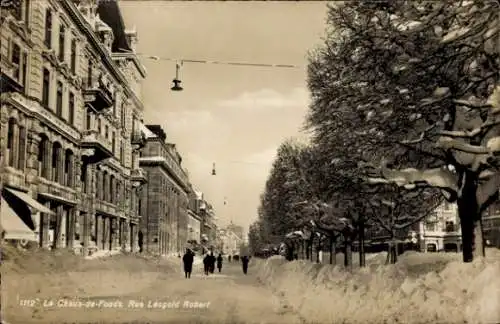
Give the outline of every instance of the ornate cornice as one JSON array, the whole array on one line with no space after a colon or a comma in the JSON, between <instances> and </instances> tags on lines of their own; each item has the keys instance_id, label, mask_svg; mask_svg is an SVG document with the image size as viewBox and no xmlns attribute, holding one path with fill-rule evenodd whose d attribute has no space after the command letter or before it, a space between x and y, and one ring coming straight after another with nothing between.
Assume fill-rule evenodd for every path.
<instances>
[{"instance_id":1,"label":"ornate cornice","mask_svg":"<svg viewBox=\"0 0 500 324\"><path fill-rule=\"evenodd\" d=\"M135 104L140 110L144 110L143 103L138 98L128 83L127 79L124 75L118 68L112 59L110 54L99 41L95 32L91 28L73 2L69 0L59 0L62 7L66 10L77 26L87 37L86 38L91 44L94 50L98 52L98 56L100 56L101 60L109 71L110 71L124 89L128 97L132 98Z\"/></svg>"}]
</instances>

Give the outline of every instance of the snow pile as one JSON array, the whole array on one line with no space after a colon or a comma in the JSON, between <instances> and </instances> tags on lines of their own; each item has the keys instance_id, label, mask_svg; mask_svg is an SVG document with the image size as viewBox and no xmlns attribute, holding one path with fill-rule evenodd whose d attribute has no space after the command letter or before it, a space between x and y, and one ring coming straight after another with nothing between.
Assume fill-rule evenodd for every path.
<instances>
[{"instance_id":1,"label":"snow pile","mask_svg":"<svg viewBox=\"0 0 500 324\"><path fill-rule=\"evenodd\" d=\"M310 322L327 323L433 323L441 322L454 323L500 323L500 250L490 250L486 260L478 260L471 264L462 263L460 254L431 254L409 253L402 256L396 265L385 266L381 262L382 256L374 258L378 263L369 262L366 268L356 269L351 273L343 271L343 267L317 264L301 260L290 262L278 257L271 258L256 265L259 279L287 300L296 311Z\"/></svg>"},{"instance_id":2,"label":"snow pile","mask_svg":"<svg viewBox=\"0 0 500 324\"><path fill-rule=\"evenodd\" d=\"M89 256L85 256L85 259L90 260L94 259L107 257L115 255L121 254L121 251L119 250L98 250L91 255Z\"/></svg>"}]
</instances>

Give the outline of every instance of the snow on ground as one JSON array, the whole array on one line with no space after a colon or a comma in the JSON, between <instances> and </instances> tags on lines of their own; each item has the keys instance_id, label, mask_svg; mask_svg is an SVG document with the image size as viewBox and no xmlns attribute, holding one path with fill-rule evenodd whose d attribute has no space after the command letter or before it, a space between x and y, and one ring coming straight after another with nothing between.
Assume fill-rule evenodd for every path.
<instances>
[{"instance_id":1,"label":"snow on ground","mask_svg":"<svg viewBox=\"0 0 500 324\"><path fill-rule=\"evenodd\" d=\"M258 277L278 294L282 295L301 316L311 322L324 323L456 323L500 323L500 250L487 250L487 258L470 264L461 263L461 254L423 253L410 252L402 255L396 265L382 265L387 254L383 253L367 258L367 267L362 269L357 268L351 273L343 271L342 267L313 263L301 260L289 262L280 257L274 257L258 263Z\"/></svg>"}]
</instances>

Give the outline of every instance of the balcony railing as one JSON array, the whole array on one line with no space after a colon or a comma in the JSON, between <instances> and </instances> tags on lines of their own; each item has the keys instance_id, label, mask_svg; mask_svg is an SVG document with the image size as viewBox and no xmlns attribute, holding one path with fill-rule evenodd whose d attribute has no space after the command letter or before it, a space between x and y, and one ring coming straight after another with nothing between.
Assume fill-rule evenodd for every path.
<instances>
[{"instance_id":1,"label":"balcony railing","mask_svg":"<svg viewBox=\"0 0 500 324\"><path fill-rule=\"evenodd\" d=\"M112 143L101 134L94 130L85 131L82 135L81 146L84 149L90 149L90 152L85 152L88 154L83 154L86 158L89 163L96 163L113 156L112 149Z\"/></svg>"},{"instance_id":2,"label":"balcony railing","mask_svg":"<svg viewBox=\"0 0 500 324\"><path fill-rule=\"evenodd\" d=\"M11 63L3 54L0 58L0 68L1 72L0 85L0 93L11 92L22 92L23 88L24 88L22 84L15 75L16 73L20 75L18 66Z\"/></svg>"},{"instance_id":3,"label":"balcony railing","mask_svg":"<svg viewBox=\"0 0 500 324\"><path fill-rule=\"evenodd\" d=\"M138 168L140 169L133 169L131 172L131 181L136 183L140 185L146 183L147 181L146 175L142 168Z\"/></svg>"},{"instance_id":4,"label":"balcony railing","mask_svg":"<svg viewBox=\"0 0 500 324\"><path fill-rule=\"evenodd\" d=\"M93 107L97 111L102 111L111 107L114 103L112 94L105 85L103 81L99 81L92 86L90 86L83 90L83 95L85 103Z\"/></svg>"},{"instance_id":5,"label":"balcony railing","mask_svg":"<svg viewBox=\"0 0 500 324\"><path fill-rule=\"evenodd\" d=\"M146 139L145 135L142 131L138 130L134 130L132 133L131 138L131 143L132 145L136 145L140 148L144 147L144 146L146 143Z\"/></svg>"}]
</instances>

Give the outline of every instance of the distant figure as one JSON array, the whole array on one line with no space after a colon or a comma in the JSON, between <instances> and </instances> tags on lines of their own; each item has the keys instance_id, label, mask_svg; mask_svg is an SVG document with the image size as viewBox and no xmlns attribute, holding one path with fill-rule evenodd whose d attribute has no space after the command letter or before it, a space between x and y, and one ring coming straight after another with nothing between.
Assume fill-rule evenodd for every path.
<instances>
[{"instance_id":1,"label":"distant figure","mask_svg":"<svg viewBox=\"0 0 500 324\"><path fill-rule=\"evenodd\" d=\"M193 260L194 262L194 256L191 250L187 248L186 252L183 257L184 270L185 274L185 278L190 278L192 270Z\"/></svg>"},{"instance_id":2,"label":"distant figure","mask_svg":"<svg viewBox=\"0 0 500 324\"><path fill-rule=\"evenodd\" d=\"M209 269L210 273L212 273L213 274L215 270L216 257L213 254L213 252L211 252L209 258L210 258L209 265Z\"/></svg>"},{"instance_id":3,"label":"distant figure","mask_svg":"<svg viewBox=\"0 0 500 324\"><path fill-rule=\"evenodd\" d=\"M207 254L206 254L203 260L204 267L204 271L205 275L208 275L209 271L210 256Z\"/></svg>"},{"instance_id":4,"label":"distant figure","mask_svg":"<svg viewBox=\"0 0 500 324\"><path fill-rule=\"evenodd\" d=\"M241 259L242 262L243 272L245 275L247 274L249 259L247 256L243 256Z\"/></svg>"},{"instance_id":5,"label":"distant figure","mask_svg":"<svg viewBox=\"0 0 500 324\"><path fill-rule=\"evenodd\" d=\"M231 262L231 255L229 255L228 258L228 262Z\"/></svg>"},{"instance_id":6,"label":"distant figure","mask_svg":"<svg viewBox=\"0 0 500 324\"><path fill-rule=\"evenodd\" d=\"M217 265L218 271L220 274L222 267L223 259L221 254L219 254L219 256L217 258Z\"/></svg>"},{"instance_id":7,"label":"distant figure","mask_svg":"<svg viewBox=\"0 0 500 324\"><path fill-rule=\"evenodd\" d=\"M142 231L139 231L138 235L138 239L139 251L141 254L143 251L143 235Z\"/></svg>"}]
</instances>

